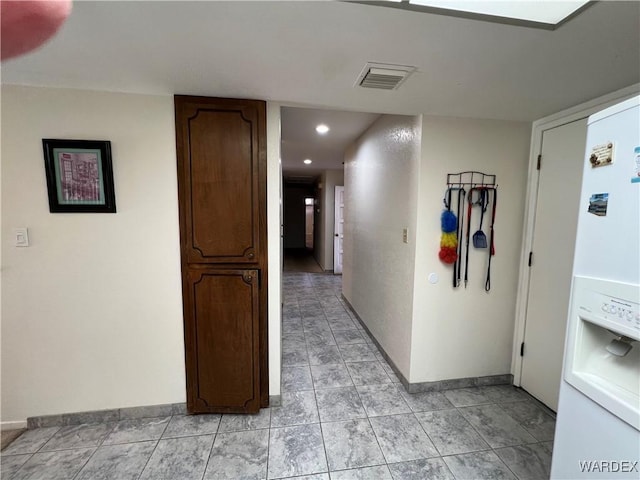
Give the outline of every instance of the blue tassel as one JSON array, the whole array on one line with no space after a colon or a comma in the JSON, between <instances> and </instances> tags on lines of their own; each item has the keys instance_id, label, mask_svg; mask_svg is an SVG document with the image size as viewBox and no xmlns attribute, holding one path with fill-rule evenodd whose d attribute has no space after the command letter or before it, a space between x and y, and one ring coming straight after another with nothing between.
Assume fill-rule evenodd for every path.
<instances>
[{"instance_id":1,"label":"blue tassel","mask_svg":"<svg viewBox=\"0 0 640 480\"><path fill-rule=\"evenodd\" d=\"M453 212L446 210L442 212L441 221L441 227L443 232L447 233L456 232L457 230L457 218Z\"/></svg>"}]
</instances>

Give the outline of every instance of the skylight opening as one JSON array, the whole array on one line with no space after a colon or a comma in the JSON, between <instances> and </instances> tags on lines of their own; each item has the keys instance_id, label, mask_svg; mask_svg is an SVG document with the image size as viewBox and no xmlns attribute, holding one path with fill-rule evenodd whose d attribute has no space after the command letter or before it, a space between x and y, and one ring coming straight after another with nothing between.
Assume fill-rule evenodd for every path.
<instances>
[{"instance_id":1,"label":"skylight opening","mask_svg":"<svg viewBox=\"0 0 640 480\"><path fill-rule=\"evenodd\" d=\"M541 1L521 0L499 1L470 0L466 1L444 0L409 0L410 4L479 14L556 25L589 2L585 0Z\"/></svg>"},{"instance_id":2,"label":"skylight opening","mask_svg":"<svg viewBox=\"0 0 640 480\"><path fill-rule=\"evenodd\" d=\"M594 1L585 0L429 0L388 0L372 4L419 12L453 16L485 21L552 30L579 13ZM365 4L369 2L358 0L345 0Z\"/></svg>"}]
</instances>

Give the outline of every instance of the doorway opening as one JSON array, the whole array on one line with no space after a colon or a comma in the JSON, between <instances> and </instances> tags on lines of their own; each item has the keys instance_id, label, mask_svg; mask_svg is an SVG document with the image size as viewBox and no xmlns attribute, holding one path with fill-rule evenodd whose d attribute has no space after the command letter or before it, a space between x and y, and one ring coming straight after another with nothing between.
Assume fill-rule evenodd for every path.
<instances>
[{"instance_id":1,"label":"doorway opening","mask_svg":"<svg viewBox=\"0 0 640 480\"><path fill-rule=\"evenodd\" d=\"M316 204L317 178L313 176L309 177L291 177L284 175L283 200L283 271L318 273L324 272L316 259L317 231Z\"/></svg>"},{"instance_id":2,"label":"doorway opening","mask_svg":"<svg viewBox=\"0 0 640 480\"><path fill-rule=\"evenodd\" d=\"M346 150L379 118L380 114L361 112L348 112L323 109L292 107L281 107L281 160L283 179L283 245L284 271L293 265L289 261L294 255L306 257L306 267L314 269L307 271L331 274L341 272L341 263L336 265L336 248L340 247L341 231L336 230L335 209L336 189L344 187L344 163ZM298 264L295 268L304 268Z\"/></svg>"}]
</instances>

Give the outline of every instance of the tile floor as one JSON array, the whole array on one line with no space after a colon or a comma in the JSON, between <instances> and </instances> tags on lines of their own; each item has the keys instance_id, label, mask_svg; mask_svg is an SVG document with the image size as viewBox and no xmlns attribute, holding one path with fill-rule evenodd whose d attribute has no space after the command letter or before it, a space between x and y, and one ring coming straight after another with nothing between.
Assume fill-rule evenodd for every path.
<instances>
[{"instance_id":1,"label":"tile floor","mask_svg":"<svg viewBox=\"0 0 640 480\"><path fill-rule=\"evenodd\" d=\"M387 363L340 299L341 276L291 272L284 276L282 406L265 409L255 416L229 415L173 416L127 420L119 422L36 429L27 431L2 452L2 479L148 480L163 479L187 480L295 478L309 480L388 479L548 479L555 419L525 393L509 386L481 387L411 395L405 392Z\"/></svg>"}]
</instances>

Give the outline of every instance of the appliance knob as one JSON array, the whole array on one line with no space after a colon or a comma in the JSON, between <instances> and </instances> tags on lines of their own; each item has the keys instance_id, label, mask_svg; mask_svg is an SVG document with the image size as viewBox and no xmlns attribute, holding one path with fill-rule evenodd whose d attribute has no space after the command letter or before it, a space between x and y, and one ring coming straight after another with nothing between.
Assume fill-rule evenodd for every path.
<instances>
[{"instance_id":1,"label":"appliance knob","mask_svg":"<svg viewBox=\"0 0 640 480\"><path fill-rule=\"evenodd\" d=\"M605 303L603 303L601 308L604 312L608 312L608 305Z\"/></svg>"},{"instance_id":2,"label":"appliance knob","mask_svg":"<svg viewBox=\"0 0 640 480\"><path fill-rule=\"evenodd\" d=\"M609 313L615 314L616 312L616 307L613 305L612 304L609 308Z\"/></svg>"}]
</instances>

